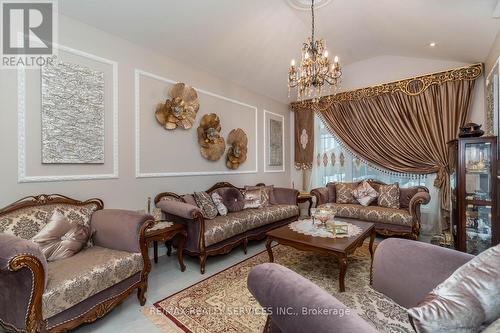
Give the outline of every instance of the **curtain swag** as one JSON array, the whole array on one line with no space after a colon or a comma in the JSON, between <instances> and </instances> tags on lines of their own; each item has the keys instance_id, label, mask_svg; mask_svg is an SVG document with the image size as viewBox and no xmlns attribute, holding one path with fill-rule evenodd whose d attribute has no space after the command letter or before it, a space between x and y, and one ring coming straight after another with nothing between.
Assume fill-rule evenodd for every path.
<instances>
[{"instance_id":1,"label":"curtain swag","mask_svg":"<svg viewBox=\"0 0 500 333\"><path fill-rule=\"evenodd\" d=\"M401 92L410 96L415 96L421 94L431 86L441 84L449 81L464 80L476 80L482 74L483 68L483 64L479 63L468 66L430 74L415 77L354 90L339 93L322 97L319 101L315 102L308 100L293 102L289 106L292 111L310 110L323 111L329 109L332 104L348 101L354 101L377 96L389 93Z\"/></svg>"},{"instance_id":2,"label":"curtain swag","mask_svg":"<svg viewBox=\"0 0 500 333\"><path fill-rule=\"evenodd\" d=\"M310 101L291 103L290 108L295 111L313 110L321 119L330 133L336 137L348 150L372 166L378 166L393 172L408 174L437 174L434 184L440 191L441 207L446 215L449 210L450 191L449 186L449 157L447 142L457 137L460 128L468 118L475 81L482 73L482 63L469 66L351 91L323 97L316 103Z\"/></svg>"}]
</instances>

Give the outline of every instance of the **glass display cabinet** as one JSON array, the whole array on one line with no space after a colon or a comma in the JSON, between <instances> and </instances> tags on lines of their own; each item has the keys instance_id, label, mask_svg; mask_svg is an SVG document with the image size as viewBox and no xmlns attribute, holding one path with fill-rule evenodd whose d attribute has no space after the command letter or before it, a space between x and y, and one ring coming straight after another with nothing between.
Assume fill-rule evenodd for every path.
<instances>
[{"instance_id":1,"label":"glass display cabinet","mask_svg":"<svg viewBox=\"0 0 500 333\"><path fill-rule=\"evenodd\" d=\"M450 179L451 201L451 228L456 249L473 254L477 254L499 243L499 216L497 194L497 137L480 137L478 138L462 138L448 142L450 156Z\"/></svg>"}]
</instances>

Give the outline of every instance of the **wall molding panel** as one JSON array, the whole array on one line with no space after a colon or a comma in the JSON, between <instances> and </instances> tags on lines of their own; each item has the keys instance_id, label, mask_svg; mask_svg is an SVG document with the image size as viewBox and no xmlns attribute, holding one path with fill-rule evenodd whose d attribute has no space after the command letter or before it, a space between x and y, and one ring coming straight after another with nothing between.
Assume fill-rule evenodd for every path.
<instances>
[{"instance_id":1,"label":"wall molding panel","mask_svg":"<svg viewBox=\"0 0 500 333\"><path fill-rule=\"evenodd\" d=\"M251 170L234 171L228 170L204 171L193 171L185 172L181 171L177 172L145 172L141 171L141 122L140 124L141 108L140 102L141 92L140 81L141 77L148 77L165 83L172 84L179 82L174 80L156 75L139 69L135 69L135 126L135 172L136 178L151 178L168 177L191 176L223 175L236 174L251 174L258 173L258 108L243 102L210 92L200 88L194 87L198 94L203 94L209 96L242 106L253 110L255 118L255 161L254 168Z\"/></svg>"},{"instance_id":2,"label":"wall molding panel","mask_svg":"<svg viewBox=\"0 0 500 333\"><path fill-rule=\"evenodd\" d=\"M17 104L18 112L18 183L45 182L64 181L87 180L114 179L119 178L119 148L118 137L119 133L118 122L118 66L117 62L62 45L53 44L59 50L89 59L98 62L112 66L112 89L113 93L112 100L113 105L112 109L113 117L112 125L113 137L112 141L113 152L112 157L113 169L112 173L106 174L86 174L64 175L27 175L26 168L26 162L27 158L26 145L26 74L25 69L21 67L17 70L18 88Z\"/></svg>"}]
</instances>

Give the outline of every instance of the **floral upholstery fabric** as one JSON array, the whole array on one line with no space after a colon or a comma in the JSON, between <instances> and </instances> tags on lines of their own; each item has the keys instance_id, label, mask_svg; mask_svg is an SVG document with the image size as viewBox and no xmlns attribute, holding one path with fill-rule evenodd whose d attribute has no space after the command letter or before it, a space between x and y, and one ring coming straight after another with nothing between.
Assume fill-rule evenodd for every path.
<instances>
[{"instance_id":1,"label":"floral upholstery fabric","mask_svg":"<svg viewBox=\"0 0 500 333\"><path fill-rule=\"evenodd\" d=\"M211 219L215 218L218 214L218 211L216 206L212 200L209 194L205 192L194 192L194 198L198 207L201 209L203 217L206 219Z\"/></svg>"},{"instance_id":2,"label":"floral upholstery fabric","mask_svg":"<svg viewBox=\"0 0 500 333\"><path fill-rule=\"evenodd\" d=\"M257 209L247 209L242 211L231 213L225 216L218 216L214 219L205 221L205 245L209 246L252 229L288 218L299 215L299 208L295 205L274 205Z\"/></svg>"},{"instance_id":3,"label":"floral upholstery fabric","mask_svg":"<svg viewBox=\"0 0 500 333\"><path fill-rule=\"evenodd\" d=\"M405 209L398 209L376 206L370 206L366 207L358 204L346 204L329 203L318 206L320 207L334 208L336 212L335 216L338 217L353 218L373 222L377 222L411 227L413 222L413 216Z\"/></svg>"},{"instance_id":4,"label":"floral upholstery fabric","mask_svg":"<svg viewBox=\"0 0 500 333\"><path fill-rule=\"evenodd\" d=\"M0 233L4 233L12 235L28 240L32 238L45 226L55 210L60 211L69 221L89 226L91 217L98 207L96 204L92 203L87 205L81 206L66 204L55 204L43 205L32 207L23 208L7 214L0 216Z\"/></svg>"},{"instance_id":5,"label":"floral upholstery fabric","mask_svg":"<svg viewBox=\"0 0 500 333\"><path fill-rule=\"evenodd\" d=\"M378 205L389 208L400 209L400 194L399 183L387 185L380 185L379 190Z\"/></svg>"},{"instance_id":6,"label":"floral upholstery fabric","mask_svg":"<svg viewBox=\"0 0 500 333\"><path fill-rule=\"evenodd\" d=\"M358 187L358 183L337 183L335 184L336 196L336 201L334 202L341 204L354 204L358 203L356 199L353 195L353 191Z\"/></svg>"},{"instance_id":7,"label":"floral upholstery fabric","mask_svg":"<svg viewBox=\"0 0 500 333\"><path fill-rule=\"evenodd\" d=\"M95 246L86 249L69 258L49 263L48 266L48 275L47 286L42 297L42 310L44 319L49 318L110 287L143 270L143 261L141 253L132 253Z\"/></svg>"}]
</instances>

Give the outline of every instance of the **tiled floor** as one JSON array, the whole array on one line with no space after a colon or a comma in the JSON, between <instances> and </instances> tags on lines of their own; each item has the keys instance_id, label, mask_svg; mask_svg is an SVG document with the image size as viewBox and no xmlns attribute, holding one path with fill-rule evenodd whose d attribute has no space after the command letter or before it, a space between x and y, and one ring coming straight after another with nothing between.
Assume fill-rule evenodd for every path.
<instances>
[{"instance_id":1,"label":"tiled floor","mask_svg":"<svg viewBox=\"0 0 500 333\"><path fill-rule=\"evenodd\" d=\"M175 254L170 257L164 255L159 258L159 262L153 265L152 270L149 276L149 284L146 307L168 296L194 284L251 256L265 249L264 242L250 242L248 246L248 252L245 256L242 247L236 248L229 254L212 257L207 258L206 274L201 275L199 269L199 264L198 259L187 256L185 257L186 271L180 272ZM142 308L139 304L135 293L117 307L110 313L101 319L89 325L82 326L74 331L79 333L94 332L114 332L119 333L156 332L160 332L141 312Z\"/></svg>"}]
</instances>

